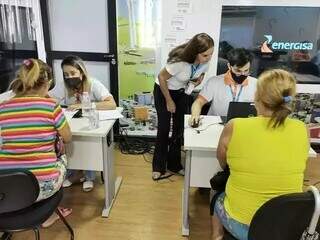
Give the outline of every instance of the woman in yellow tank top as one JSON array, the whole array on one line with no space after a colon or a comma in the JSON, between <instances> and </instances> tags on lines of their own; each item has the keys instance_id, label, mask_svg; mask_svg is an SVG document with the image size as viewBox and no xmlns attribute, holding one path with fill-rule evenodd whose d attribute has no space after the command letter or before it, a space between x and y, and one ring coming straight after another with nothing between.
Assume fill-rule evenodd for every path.
<instances>
[{"instance_id":1,"label":"woman in yellow tank top","mask_svg":"<svg viewBox=\"0 0 320 240\"><path fill-rule=\"evenodd\" d=\"M303 122L286 117L291 113L292 103L296 86L294 77L287 71L276 69L265 72L259 77L255 97L255 105L258 113L258 117L242 119L234 119L226 125L220 138L217 153L217 157L222 168L228 164L230 171L230 176L227 183L226 192L220 195L215 205L214 214L212 218L212 239L216 240L223 239L223 226L239 240L247 240L249 226L255 212L267 201L279 195L296 192L302 192L303 176L308 155L309 145L307 130Z\"/></svg>"}]
</instances>

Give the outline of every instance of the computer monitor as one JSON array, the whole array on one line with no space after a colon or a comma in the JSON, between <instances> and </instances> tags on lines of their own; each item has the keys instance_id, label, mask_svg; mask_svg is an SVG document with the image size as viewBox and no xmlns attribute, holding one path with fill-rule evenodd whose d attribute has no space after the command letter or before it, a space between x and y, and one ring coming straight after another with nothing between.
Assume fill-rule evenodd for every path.
<instances>
[{"instance_id":1,"label":"computer monitor","mask_svg":"<svg viewBox=\"0 0 320 240\"><path fill-rule=\"evenodd\" d=\"M230 102L229 104L227 116L226 120L227 122L232 119L235 118L245 118L250 117L257 116L257 112L253 102Z\"/></svg>"}]
</instances>

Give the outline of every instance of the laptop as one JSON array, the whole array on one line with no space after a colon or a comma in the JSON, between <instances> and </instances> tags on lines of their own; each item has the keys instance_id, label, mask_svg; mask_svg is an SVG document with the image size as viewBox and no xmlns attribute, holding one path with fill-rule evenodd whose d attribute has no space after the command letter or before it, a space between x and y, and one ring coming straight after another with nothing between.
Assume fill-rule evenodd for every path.
<instances>
[{"instance_id":1,"label":"laptop","mask_svg":"<svg viewBox=\"0 0 320 240\"><path fill-rule=\"evenodd\" d=\"M253 102L230 102L229 105L228 109L227 116L221 117L222 120L224 124L228 122L230 119L237 118L244 118L257 116L257 112Z\"/></svg>"}]
</instances>

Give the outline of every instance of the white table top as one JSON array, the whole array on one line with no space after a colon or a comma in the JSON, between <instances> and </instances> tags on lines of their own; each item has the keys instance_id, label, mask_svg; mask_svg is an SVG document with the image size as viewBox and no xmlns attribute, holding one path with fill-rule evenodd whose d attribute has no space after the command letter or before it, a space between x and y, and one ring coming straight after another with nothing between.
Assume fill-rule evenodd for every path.
<instances>
[{"instance_id":1,"label":"white table top","mask_svg":"<svg viewBox=\"0 0 320 240\"><path fill-rule=\"evenodd\" d=\"M83 118L72 118L70 122L69 122L71 130L73 136L79 136L100 137L105 137L109 132L112 128L116 120L117 119L111 120L107 120L99 121L99 128L95 129L89 129L89 121L87 118L81 117ZM123 108L117 106L117 110L121 113L123 110Z\"/></svg>"},{"instance_id":2,"label":"white table top","mask_svg":"<svg viewBox=\"0 0 320 240\"><path fill-rule=\"evenodd\" d=\"M191 115L185 115L185 119L184 142L184 149L187 150L215 151L217 150L219 139L223 129L223 125L216 123L221 122L221 118L218 116L201 116L201 125L197 128L191 128L188 124L188 120ZM316 157L317 153L310 147L309 153L309 157ZM200 133L196 132L200 129Z\"/></svg>"},{"instance_id":3,"label":"white table top","mask_svg":"<svg viewBox=\"0 0 320 240\"><path fill-rule=\"evenodd\" d=\"M201 116L200 126L197 128L193 128L188 125L188 120L191 115L185 115L185 119L184 142L184 150L193 150L212 151L216 151L218 144L220 136L224 126L220 124L221 120L220 116ZM197 132L198 129L201 132Z\"/></svg>"}]
</instances>

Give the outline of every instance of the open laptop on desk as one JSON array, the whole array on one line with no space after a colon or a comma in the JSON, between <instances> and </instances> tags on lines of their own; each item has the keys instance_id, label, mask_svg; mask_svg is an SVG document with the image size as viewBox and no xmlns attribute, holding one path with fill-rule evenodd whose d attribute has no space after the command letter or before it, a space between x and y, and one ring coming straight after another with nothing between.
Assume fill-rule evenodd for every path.
<instances>
[{"instance_id":1,"label":"open laptop on desk","mask_svg":"<svg viewBox=\"0 0 320 240\"><path fill-rule=\"evenodd\" d=\"M227 116L222 116L221 118L223 122L223 124L227 123L230 119L237 118L245 118L250 117L257 116L256 107L255 109L254 103L250 102L230 102L229 105L228 109Z\"/></svg>"}]
</instances>

